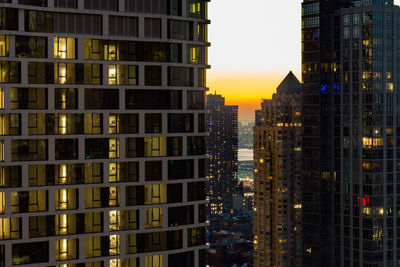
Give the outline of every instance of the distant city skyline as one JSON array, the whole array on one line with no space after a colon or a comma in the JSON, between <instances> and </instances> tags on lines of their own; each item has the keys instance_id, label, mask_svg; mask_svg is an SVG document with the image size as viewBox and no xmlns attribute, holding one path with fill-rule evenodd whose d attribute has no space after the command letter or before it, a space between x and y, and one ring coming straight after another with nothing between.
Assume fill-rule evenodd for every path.
<instances>
[{"instance_id":1,"label":"distant city skyline","mask_svg":"<svg viewBox=\"0 0 400 267\"><path fill-rule=\"evenodd\" d=\"M239 105L239 120L254 120L254 110L260 108L259 104L261 99L271 98L273 92L289 71L293 71L297 78L301 81L301 0L285 0L275 1L251 0L252 8L243 8L243 2L239 0L221 1L210 1L209 10L209 17L212 22L209 29L209 41L213 44L209 51L209 63L213 67L208 72L208 85L212 93L216 90L218 94L224 95L228 105ZM400 0L394 0L395 5L400 5ZM260 29L258 35L256 29Z\"/></svg>"}]
</instances>

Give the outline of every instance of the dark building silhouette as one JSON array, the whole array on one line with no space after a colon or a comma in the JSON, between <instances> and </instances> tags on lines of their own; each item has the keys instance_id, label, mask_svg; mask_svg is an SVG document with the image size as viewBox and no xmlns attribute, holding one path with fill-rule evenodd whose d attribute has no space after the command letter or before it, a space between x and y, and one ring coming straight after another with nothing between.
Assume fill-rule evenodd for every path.
<instances>
[{"instance_id":1,"label":"dark building silhouette","mask_svg":"<svg viewBox=\"0 0 400 267\"><path fill-rule=\"evenodd\" d=\"M301 197L300 193L301 167L301 84L291 71L278 87L271 100L263 100L262 108L258 115L257 124L254 128L254 267L275 266L285 266L290 267L301 266L302 251L301 242Z\"/></svg>"},{"instance_id":2,"label":"dark building silhouette","mask_svg":"<svg viewBox=\"0 0 400 267\"><path fill-rule=\"evenodd\" d=\"M237 184L238 162L238 106L233 106L225 105L225 99L220 95L207 95L207 106L208 114L207 118L209 135L207 145L209 157L208 163L210 180L209 186L210 208L211 214L217 214L228 211L232 208L232 198L233 192Z\"/></svg>"},{"instance_id":3,"label":"dark building silhouette","mask_svg":"<svg viewBox=\"0 0 400 267\"><path fill-rule=\"evenodd\" d=\"M398 107L400 72L399 64L400 56L400 8L393 5L393 1L374 0L354 1L323 0L302 2L302 63L303 83L302 104L303 126L302 153L303 157L302 176L302 202L303 266L398 266L400 258L400 244L397 240L400 226L400 203L397 196L400 192L400 144L399 111Z\"/></svg>"}]
</instances>

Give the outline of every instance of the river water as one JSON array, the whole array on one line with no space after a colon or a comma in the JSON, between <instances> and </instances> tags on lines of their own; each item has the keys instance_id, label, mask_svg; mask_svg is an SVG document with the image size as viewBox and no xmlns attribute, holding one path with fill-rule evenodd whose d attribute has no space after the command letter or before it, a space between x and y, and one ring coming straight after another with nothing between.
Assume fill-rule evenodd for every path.
<instances>
[{"instance_id":1,"label":"river water","mask_svg":"<svg viewBox=\"0 0 400 267\"><path fill-rule=\"evenodd\" d=\"M238 152L238 157L239 161L253 161L253 150L251 149L239 149Z\"/></svg>"}]
</instances>

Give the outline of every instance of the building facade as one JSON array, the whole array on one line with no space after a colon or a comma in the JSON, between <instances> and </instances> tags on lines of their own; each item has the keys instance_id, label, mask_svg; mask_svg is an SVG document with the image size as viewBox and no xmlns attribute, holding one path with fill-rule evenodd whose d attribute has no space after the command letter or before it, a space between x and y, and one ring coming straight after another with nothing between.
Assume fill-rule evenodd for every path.
<instances>
[{"instance_id":1,"label":"building facade","mask_svg":"<svg viewBox=\"0 0 400 267\"><path fill-rule=\"evenodd\" d=\"M129 267L205 266L206 245L205 241L206 179L205 74L207 67L207 1L197 0L34 0L5 0L0 3L0 251L0 266L23 265L27 266L100 267Z\"/></svg>"},{"instance_id":2,"label":"building facade","mask_svg":"<svg viewBox=\"0 0 400 267\"><path fill-rule=\"evenodd\" d=\"M301 169L301 95L302 85L291 71L277 89L277 93L273 95L272 100L263 100L261 112L258 110L258 123L254 128L254 267L275 266L286 266L290 267L302 266L301 223L301 196L300 191Z\"/></svg>"},{"instance_id":3,"label":"building facade","mask_svg":"<svg viewBox=\"0 0 400 267\"><path fill-rule=\"evenodd\" d=\"M210 180L209 184L210 210L211 214L217 214L225 212L229 212L232 208L232 201L233 192L237 184L238 166L238 106L233 106L225 105L225 99L220 95L207 95L207 110L208 114L207 121L209 136L207 140L207 149L209 157L208 162L209 173Z\"/></svg>"},{"instance_id":4,"label":"building facade","mask_svg":"<svg viewBox=\"0 0 400 267\"><path fill-rule=\"evenodd\" d=\"M303 256L304 266L398 266L400 262L400 244L397 240L400 232L398 191L399 161L399 111L398 107L400 74L400 8L393 5L393 1L371 0L373 1L303 1L303 109L303 179L302 183L303 207Z\"/></svg>"}]
</instances>

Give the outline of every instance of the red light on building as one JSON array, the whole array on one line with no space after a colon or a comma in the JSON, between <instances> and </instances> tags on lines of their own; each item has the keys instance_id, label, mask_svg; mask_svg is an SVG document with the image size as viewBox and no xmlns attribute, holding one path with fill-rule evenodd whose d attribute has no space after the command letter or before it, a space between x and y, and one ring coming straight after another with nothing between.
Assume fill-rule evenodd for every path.
<instances>
[{"instance_id":1,"label":"red light on building","mask_svg":"<svg viewBox=\"0 0 400 267\"><path fill-rule=\"evenodd\" d=\"M362 199L363 207L371 206L370 205L370 197L368 196L364 196Z\"/></svg>"}]
</instances>

